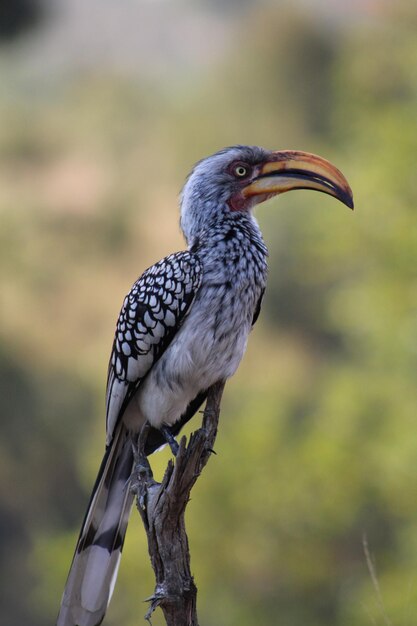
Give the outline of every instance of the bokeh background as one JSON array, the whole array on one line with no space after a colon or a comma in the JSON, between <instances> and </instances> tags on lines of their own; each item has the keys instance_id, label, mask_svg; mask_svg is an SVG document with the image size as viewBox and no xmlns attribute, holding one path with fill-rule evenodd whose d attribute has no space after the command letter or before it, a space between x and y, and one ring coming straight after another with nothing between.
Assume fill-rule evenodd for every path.
<instances>
[{"instance_id":1,"label":"bokeh background","mask_svg":"<svg viewBox=\"0 0 417 626\"><path fill-rule=\"evenodd\" d=\"M216 453L196 487L186 514L202 625L251 626L258 623L291 626L414 625L417 612L417 271L417 184L417 6L414 0L197 1L152 0L2 0L0 7L0 252L1 263L0 356L0 611L2 623L12 626L53 624L80 525L104 445L104 385L115 320L125 293L144 268L183 245L178 225L177 196L192 162L226 145L244 143L312 151L329 158L345 172L354 191L356 207L354 214L328 196L302 191L275 199L256 211L270 251L269 288L243 364L226 391ZM140 623L154 585L139 515L133 514L118 583L106 625L130 626ZM381 592L375 590L362 543L366 536ZM153 458L159 476L169 455L163 452Z\"/></svg>"}]
</instances>

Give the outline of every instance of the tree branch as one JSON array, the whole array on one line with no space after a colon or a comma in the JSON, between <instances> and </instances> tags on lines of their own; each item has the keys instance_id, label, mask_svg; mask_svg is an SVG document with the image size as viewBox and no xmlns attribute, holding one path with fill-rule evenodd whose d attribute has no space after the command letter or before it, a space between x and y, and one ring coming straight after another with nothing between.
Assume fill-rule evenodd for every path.
<instances>
[{"instance_id":1,"label":"tree branch","mask_svg":"<svg viewBox=\"0 0 417 626\"><path fill-rule=\"evenodd\" d=\"M212 386L209 390L201 428L191 435L187 446L185 437L181 438L178 453L174 462L170 459L162 483L156 483L144 449L149 427L145 426L142 430L139 439L132 489L137 499L137 506L147 534L149 555L155 573L156 583L154 594L149 598L150 606L145 618L149 621L154 610L160 605L168 626L198 626L196 603L197 590L190 569L190 554L184 519L185 510L189 499L191 490L211 455L216 437L224 382L220 382Z\"/></svg>"}]
</instances>

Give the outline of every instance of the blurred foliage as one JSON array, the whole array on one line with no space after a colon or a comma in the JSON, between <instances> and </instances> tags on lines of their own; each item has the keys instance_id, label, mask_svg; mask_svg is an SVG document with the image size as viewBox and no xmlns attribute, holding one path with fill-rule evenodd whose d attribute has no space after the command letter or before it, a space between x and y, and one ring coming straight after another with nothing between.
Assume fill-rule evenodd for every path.
<instances>
[{"instance_id":1,"label":"blurred foliage","mask_svg":"<svg viewBox=\"0 0 417 626\"><path fill-rule=\"evenodd\" d=\"M351 214L331 198L308 192L289 194L259 208L257 214L270 250L270 277L264 308L239 373L227 384L217 451L195 489L187 518L202 624L228 626L278 623L293 626L396 624L410 626L417 608L417 441L415 434L417 395L417 246L415 177L417 88L416 5L411 2L371 3L375 14L345 23L297 3L291 8L245 3L245 12L233 5L235 35L221 62L168 85L154 79L132 80L108 73L81 74L37 88L31 96L13 75L13 65L1 64L4 80L0 89L0 252L2 285L0 375L2 418L0 493L1 615L8 626L53 623L85 507L103 449L103 389L114 322L124 295L139 272L159 258L182 246L175 203L179 186L194 160L226 144L255 143L276 149L290 147L319 152L339 165L353 185L357 211ZM133 513L118 584L106 624L137 625L154 584L138 516ZM384 607L380 607L361 545L365 534L374 560ZM168 452L154 456L155 472L162 473Z\"/></svg>"}]
</instances>

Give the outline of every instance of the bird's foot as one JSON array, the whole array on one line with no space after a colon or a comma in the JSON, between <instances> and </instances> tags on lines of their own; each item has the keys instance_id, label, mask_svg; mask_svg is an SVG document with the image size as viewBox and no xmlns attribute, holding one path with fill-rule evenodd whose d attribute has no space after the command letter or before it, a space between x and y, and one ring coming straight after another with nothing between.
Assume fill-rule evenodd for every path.
<instances>
[{"instance_id":1,"label":"bird's foot","mask_svg":"<svg viewBox=\"0 0 417 626\"><path fill-rule=\"evenodd\" d=\"M145 447L148 435L151 427L148 422L145 422L141 429L138 436L132 435L131 442L132 449L134 460L135 465L141 465L148 466L147 456L145 452Z\"/></svg>"},{"instance_id":2,"label":"bird's foot","mask_svg":"<svg viewBox=\"0 0 417 626\"><path fill-rule=\"evenodd\" d=\"M167 443L168 443L173 454L176 458L179 448L179 445L176 440L169 427L167 426L163 426L159 429Z\"/></svg>"},{"instance_id":3,"label":"bird's foot","mask_svg":"<svg viewBox=\"0 0 417 626\"><path fill-rule=\"evenodd\" d=\"M148 433L150 428L149 424L147 422L142 428L142 429L136 441L133 437L131 443L134 460L133 470L128 482L130 485L130 490L137 496L139 505L144 509L144 493L140 493L143 491L145 484L148 488L157 483L153 480L153 473L144 450Z\"/></svg>"}]
</instances>

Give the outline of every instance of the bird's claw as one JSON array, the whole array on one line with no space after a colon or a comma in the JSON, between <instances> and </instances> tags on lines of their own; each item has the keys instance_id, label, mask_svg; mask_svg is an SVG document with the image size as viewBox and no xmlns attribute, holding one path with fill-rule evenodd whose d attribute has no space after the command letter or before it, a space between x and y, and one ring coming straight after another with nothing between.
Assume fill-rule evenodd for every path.
<instances>
[{"instance_id":1,"label":"bird's claw","mask_svg":"<svg viewBox=\"0 0 417 626\"><path fill-rule=\"evenodd\" d=\"M171 431L169 427L167 426L161 426L160 430L165 440L168 444L169 445L172 452L175 457L177 456L179 449L179 445Z\"/></svg>"}]
</instances>

